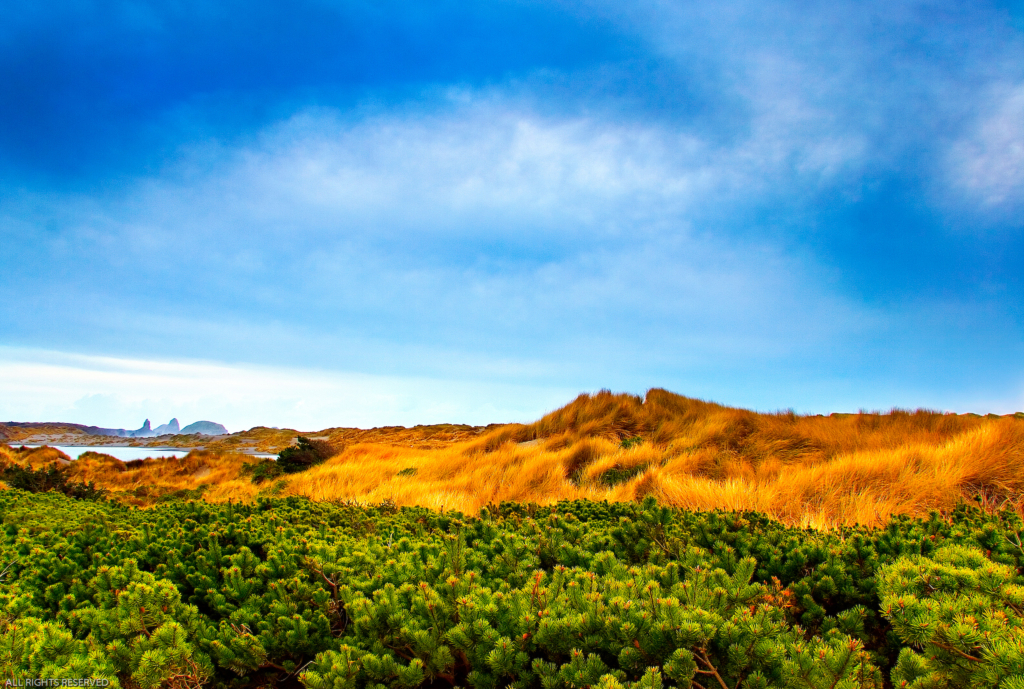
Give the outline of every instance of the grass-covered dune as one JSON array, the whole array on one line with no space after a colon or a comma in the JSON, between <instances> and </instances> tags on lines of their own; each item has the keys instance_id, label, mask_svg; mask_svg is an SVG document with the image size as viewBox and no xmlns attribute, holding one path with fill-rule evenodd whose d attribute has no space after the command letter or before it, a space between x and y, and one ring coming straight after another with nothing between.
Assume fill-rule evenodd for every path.
<instances>
[{"instance_id":1,"label":"grass-covered dune","mask_svg":"<svg viewBox=\"0 0 1024 689\"><path fill-rule=\"evenodd\" d=\"M324 431L317 434L335 447L335 456L307 471L260 482L245 468L255 460L242 454L220 451L193 452L186 458L123 463L101 454L88 455L68 468L75 480L90 481L129 502L145 506L169 495L188 495L212 501L250 501L261 495L305 496L315 500L421 506L474 513L486 505L508 501L550 504L562 500L630 501L652 496L662 504L697 510L755 510L791 525L822 527L857 524L881 525L896 513L922 517L934 509L948 514L959 501L976 501L985 506L1021 509L1024 487L1024 414L1006 417L945 414L925 410L807 416L784 413L766 414L718 405L654 389L642 397L605 392L582 396L531 424L513 424L489 428L429 427L434 430L376 429L359 434Z\"/></svg>"}]
</instances>

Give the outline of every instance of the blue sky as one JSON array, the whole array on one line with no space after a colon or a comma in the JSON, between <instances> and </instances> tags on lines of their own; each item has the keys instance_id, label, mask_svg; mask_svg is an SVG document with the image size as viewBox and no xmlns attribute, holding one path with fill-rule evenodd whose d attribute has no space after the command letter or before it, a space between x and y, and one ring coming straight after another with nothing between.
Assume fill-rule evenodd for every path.
<instances>
[{"instance_id":1,"label":"blue sky","mask_svg":"<svg viewBox=\"0 0 1024 689\"><path fill-rule=\"evenodd\" d=\"M1024 9L1021 2L757 2L60 2L0 9L0 419L63 420L117 427L208 418L237 429L258 424L299 427L531 420L585 391L666 389L732 405L813 413L903 407L1003 413L1024 409Z\"/></svg>"}]
</instances>

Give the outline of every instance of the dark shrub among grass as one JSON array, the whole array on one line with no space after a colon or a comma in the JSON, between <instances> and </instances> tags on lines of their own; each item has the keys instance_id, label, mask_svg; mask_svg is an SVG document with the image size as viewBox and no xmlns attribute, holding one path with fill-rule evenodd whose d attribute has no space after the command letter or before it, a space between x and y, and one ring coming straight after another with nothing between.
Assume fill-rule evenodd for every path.
<instances>
[{"instance_id":1,"label":"dark shrub among grass","mask_svg":"<svg viewBox=\"0 0 1024 689\"><path fill-rule=\"evenodd\" d=\"M34 493L40 493L50 491L56 491L75 498L90 499L102 499L107 491L96 487L92 482L88 484L69 480L68 474L65 468L54 465L36 470L29 467L22 467L15 465L9 465L0 470L0 479L10 487Z\"/></svg>"},{"instance_id":2,"label":"dark shrub among grass","mask_svg":"<svg viewBox=\"0 0 1024 689\"><path fill-rule=\"evenodd\" d=\"M294 473L303 471L322 462L338 453L339 448L327 440L313 439L300 436L297 439L297 445L286 448L279 453L277 463L285 473Z\"/></svg>"},{"instance_id":3,"label":"dark shrub among grass","mask_svg":"<svg viewBox=\"0 0 1024 689\"><path fill-rule=\"evenodd\" d=\"M243 465L241 469L240 474L244 476L249 476L252 483L259 484L278 477L283 473L282 467L279 462L272 459L262 459L260 461Z\"/></svg>"}]
</instances>

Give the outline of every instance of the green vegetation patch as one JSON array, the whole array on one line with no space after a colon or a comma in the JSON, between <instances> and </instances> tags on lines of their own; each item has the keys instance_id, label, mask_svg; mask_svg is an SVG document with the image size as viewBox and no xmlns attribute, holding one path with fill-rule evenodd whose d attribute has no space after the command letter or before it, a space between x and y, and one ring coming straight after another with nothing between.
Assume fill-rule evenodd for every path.
<instances>
[{"instance_id":1,"label":"green vegetation patch","mask_svg":"<svg viewBox=\"0 0 1024 689\"><path fill-rule=\"evenodd\" d=\"M174 490L161 496L158 498L161 502L165 502L177 500L202 500L205 492L210 488L210 484L202 484L193 489L184 489Z\"/></svg>"},{"instance_id":2,"label":"green vegetation patch","mask_svg":"<svg viewBox=\"0 0 1024 689\"><path fill-rule=\"evenodd\" d=\"M284 473L293 473L300 472L325 461L339 452L339 448L326 440L318 439L310 439L299 435L297 439L297 444L284 449L278 455L277 464Z\"/></svg>"},{"instance_id":3,"label":"green vegetation patch","mask_svg":"<svg viewBox=\"0 0 1024 689\"><path fill-rule=\"evenodd\" d=\"M0 469L0 478L9 488L18 489L34 493L56 491L72 497L91 500L104 499L107 493L104 489L98 488L92 482L86 483L70 480L68 468L54 465L44 468L36 469L10 464Z\"/></svg>"},{"instance_id":4,"label":"green vegetation patch","mask_svg":"<svg viewBox=\"0 0 1024 689\"><path fill-rule=\"evenodd\" d=\"M644 464L625 468L617 466L611 468L601 473L598 478L599 483L607 487L609 487L627 482L638 475L644 472L648 467Z\"/></svg>"},{"instance_id":5,"label":"green vegetation patch","mask_svg":"<svg viewBox=\"0 0 1024 689\"><path fill-rule=\"evenodd\" d=\"M249 505L174 500L146 509L13 489L0 491L0 672L17 677L108 678L111 687L248 687L301 685L309 689L450 687L568 689L573 687L795 689L911 687L1019 687L1024 674L1023 524L1017 514L966 507L925 519L895 518L883 529L846 528L826 533L790 528L755 513L692 513L644 503L563 502L553 506L493 504L476 517L416 508L313 502L300 498L262 498Z\"/></svg>"},{"instance_id":6,"label":"green vegetation patch","mask_svg":"<svg viewBox=\"0 0 1024 689\"><path fill-rule=\"evenodd\" d=\"M280 463L272 459L263 459L257 462L244 464L239 471L240 476L248 476L253 484L259 484L276 478L280 476L284 473Z\"/></svg>"}]
</instances>

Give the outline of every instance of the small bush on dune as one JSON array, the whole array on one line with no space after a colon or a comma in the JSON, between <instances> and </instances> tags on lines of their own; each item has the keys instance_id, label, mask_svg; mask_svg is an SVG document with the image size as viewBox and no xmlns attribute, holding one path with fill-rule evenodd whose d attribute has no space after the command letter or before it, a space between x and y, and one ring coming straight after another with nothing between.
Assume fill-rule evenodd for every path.
<instances>
[{"instance_id":1,"label":"small bush on dune","mask_svg":"<svg viewBox=\"0 0 1024 689\"><path fill-rule=\"evenodd\" d=\"M489 453L497 450L508 443L520 443L536 439L538 436L535 430L531 430L532 427L521 424L505 424L473 441L468 443L463 448L463 454L469 456L481 453Z\"/></svg>"},{"instance_id":2,"label":"small bush on dune","mask_svg":"<svg viewBox=\"0 0 1024 689\"><path fill-rule=\"evenodd\" d=\"M609 487L627 482L647 469L647 467L642 465L621 468L616 466L603 472L599 475L599 482L603 485Z\"/></svg>"},{"instance_id":3,"label":"small bush on dune","mask_svg":"<svg viewBox=\"0 0 1024 689\"><path fill-rule=\"evenodd\" d=\"M323 462L339 452L339 448L334 444L324 440L307 438L300 435L297 439L297 445L286 448L279 453L277 462L284 473L298 473Z\"/></svg>"},{"instance_id":4,"label":"small bush on dune","mask_svg":"<svg viewBox=\"0 0 1024 689\"><path fill-rule=\"evenodd\" d=\"M204 493L209 490L210 484L202 484L193 489L185 489L175 490L157 497L157 502L165 502L177 500L202 500Z\"/></svg>"},{"instance_id":5,"label":"small bush on dune","mask_svg":"<svg viewBox=\"0 0 1024 689\"><path fill-rule=\"evenodd\" d=\"M259 484L278 477L283 473L282 465L277 461L270 459L264 459L258 462L244 464L240 470L240 476L248 476L253 484Z\"/></svg>"},{"instance_id":6,"label":"small bush on dune","mask_svg":"<svg viewBox=\"0 0 1024 689\"><path fill-rule=\"evenodd\" d=\"M288 484L287 480L283 479L274 481L271 485L260 488L259 495L262 496L276 496L281 494Z\"/></svg>"}]
</instances>

